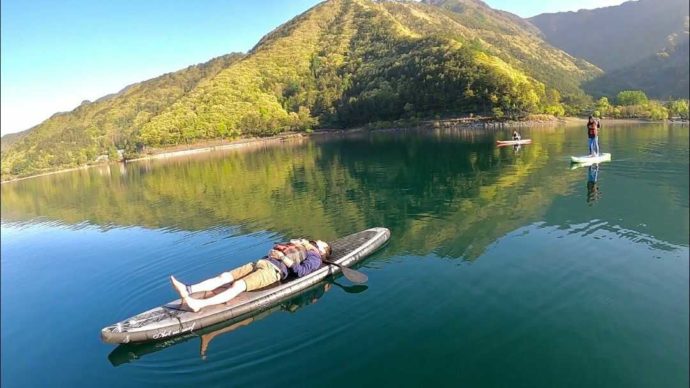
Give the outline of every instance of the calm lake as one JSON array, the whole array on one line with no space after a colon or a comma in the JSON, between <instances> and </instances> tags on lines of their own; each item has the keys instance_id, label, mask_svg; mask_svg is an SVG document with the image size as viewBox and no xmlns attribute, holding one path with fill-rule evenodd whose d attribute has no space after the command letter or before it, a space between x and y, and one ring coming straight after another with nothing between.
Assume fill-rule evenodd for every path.
<instances>
[{"instance_id":1,"label":"calm lake","mask_svg":"<svg viewBox=\"0 0 690 388\"><path fill-rule=\"evenodd\" d=\"M612 152L613 160L593 168L570 168L569 156L587 153L585 127L522 130L523 138L533 138L533 145L497 148L494 141L509 138L509 130L432 129L328 135L188 157L101 167L3 184L1 245L2 337L2 387L241 386L310 386L627 387L687 387L689 383L689 127L645 124L612 126L604 125L600 141L603 152ZM298 236L331 239L375 226L387 226L392 233L389 243L357 268L370 276L366 287L355 287L341 276L260 315L216 330L149 346L114 346L100 342L100 328L176 298L167 278L172 273L185 282L196 282L262 256L274 242Z\"/></svg>"}]
</instances>

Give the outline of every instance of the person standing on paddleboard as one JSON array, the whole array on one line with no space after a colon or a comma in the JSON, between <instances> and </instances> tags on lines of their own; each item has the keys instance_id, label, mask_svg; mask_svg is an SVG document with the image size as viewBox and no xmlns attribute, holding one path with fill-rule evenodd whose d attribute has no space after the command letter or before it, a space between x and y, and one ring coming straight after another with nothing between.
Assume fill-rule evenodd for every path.
<instances>
[{"instance_id":1,"label":"person standing on paddleboard","mask_svg":"<svg viewBox=\"0 0 690 388\"><path fill-rule=\"evenodd\" d=\"M598 133L600 126L599 120L595 120L593 116L589 116L589 119L587 125L587 130L589 142L589 156L592 157L600 155L599 154Z\"/></svg>"},{"instance_id":2,"label":"person standing on paddleboard","mask_svg":"<svg viewBox=\"0 0 690 388\"><path fill-rule=\"evenodd\" d=\"M230 301L242 292L260 289L277 283L285 279L291 274L301 278L321 267L322 260L326 260L332 253L331 247L325 242L320 240L310 241L303 239L296 239L284 244L275 244L266 257L254 263L250 263L202 282L189 286L177 280L174 276L170 277L171 283L182 299L192 310L196 312L205 307ZM198 299L189 296L196 292L212 291L226 284L232 284L228 289L210 297Z\"/></svg>"}]
</instances>

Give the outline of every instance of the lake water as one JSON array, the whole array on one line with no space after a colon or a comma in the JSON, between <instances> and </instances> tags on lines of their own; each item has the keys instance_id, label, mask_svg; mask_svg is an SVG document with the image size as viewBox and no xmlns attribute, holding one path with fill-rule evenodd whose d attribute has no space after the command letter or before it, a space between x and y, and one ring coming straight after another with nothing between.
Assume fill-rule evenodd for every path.
<instances>
[{"instance_id":1,"label":"lake water","mask_svg":"<svg viewBox=\"0 0 690 388\"><path fill-rule=\"evenodd\" d=\"M211 153L191 157L99 167L2 185L2 387L73 386L309 386L630 387L688 387L689 339L689 139L687 126L638 125L603 127L600 147L614 159L595 168L570 168L569 157L588 151L583 127L522 130L534 143L519 149L495 147L495 140L509 138L510 131L430 129L319 136L248 150ZM176 341L144 346L114 346L100 342L100 328L176 298L168 281L169 274L192 283L262 256L273 242L299 236L331 239L375 226L387 226L392 232L391 242L357 268L370 276L366 287L353 287L342 276L256 317Z\"/></svg>"}]
</instances>

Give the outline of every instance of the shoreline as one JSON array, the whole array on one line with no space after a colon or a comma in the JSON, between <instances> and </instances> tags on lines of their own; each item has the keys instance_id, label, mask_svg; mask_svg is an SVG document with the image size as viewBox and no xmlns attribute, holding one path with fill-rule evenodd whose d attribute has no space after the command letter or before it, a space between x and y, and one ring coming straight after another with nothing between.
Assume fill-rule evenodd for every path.
<instances>
[{"instance_id":1,"label":"shoreline","mask_svg":"<svg viewBox=\"0 0 690 388\"><path fill-rule=\"evenodd\" d=\"M222 141L200 142L184 146L181 150L180 146L176 146L163 148L154 148L149 154L139 157L117 162L120 163L128 163L146 160L161 159L192 155L200 153L234 149L246 147L252 145L259 145L285 141L298 138L308 137L309 134L301 133L285 133L263 138L259 137L245 138L229 141Z\"/></svg>"},{"instance_id":2,"label":"shoreline","mask_svg":"<svg viewBox=\"0 0 690 388\"><path fill-rule=\"evenodd\" d=\"M260 137L244 138L233 140L206 141L183 146L174 146L162 148L155 148L151 149L150 153L132 159L92 164L46 172L13 179L3 180L0 184L15 182L28 179L93 168L107 166L119 163L124 164L148 160L172 158L216 151L235 149L241 148L252 145L265 145L300 138L309 137L309 133L282 133L282 134L266 137Z\"/></svg>"},{"instance_id":3,"label":"shoreline","mask_svg":"<svg viewBox=\"0 0 690 388\"><path fill-rule=\"evenodd\" d=\"M317 136L342 133L355 133L365 131L393 131L410 127L393 125L387 128L378 128L358 127L347 129L321 129L310 132L287 132L267 137L260 137L242 138L234 140L215 140L203 141L187 145L181 145L159 148L152 148L147 154L132 159L87 165L57 170L13 179L3 180L0 184L10 183L33 178L98 167L106 166L117 163L128 163L149 160L173 158L210 152L244 148L250 146L265 145L297 139L302 139ZM430 120L418 122L420 127L428 126L432 128L462 128L491 129L565 125L580 125L587 122L587 119L578 117L553 117L545 120L507 121L487 121L476 118L461 118ZM639 124L660 123L688 125L688 122L658 121L653 121L638 119L601 119L602 122L613 125L620 124Z\"/></svg>"}]
</instances>

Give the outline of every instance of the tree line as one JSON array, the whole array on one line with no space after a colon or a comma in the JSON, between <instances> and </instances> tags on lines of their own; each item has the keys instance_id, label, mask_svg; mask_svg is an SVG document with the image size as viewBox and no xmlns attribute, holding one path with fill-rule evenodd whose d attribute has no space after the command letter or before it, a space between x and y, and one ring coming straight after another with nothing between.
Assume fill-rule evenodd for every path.
<instances>
[{"instance_id":1,"label":"tree line","mask_svg":"<svg viewBox=\"0 0 690 388\"><path fill-rule=\"evenodd\" d=\"M596 101L593 107L593 114L598 117L623 118L633 118L638 119L661 120L674 119L688 120L688 116L689 104L687 99L683 99L671 100L664 102L657 100L649 99L643 91L639 90L625 90L618 93L612 102L606 97L602 97Z\"/></svg>"}]
</instances>

